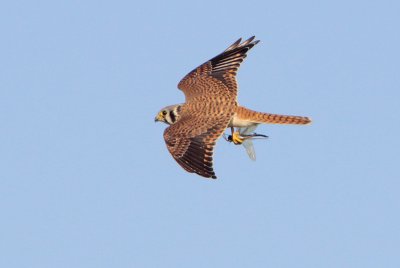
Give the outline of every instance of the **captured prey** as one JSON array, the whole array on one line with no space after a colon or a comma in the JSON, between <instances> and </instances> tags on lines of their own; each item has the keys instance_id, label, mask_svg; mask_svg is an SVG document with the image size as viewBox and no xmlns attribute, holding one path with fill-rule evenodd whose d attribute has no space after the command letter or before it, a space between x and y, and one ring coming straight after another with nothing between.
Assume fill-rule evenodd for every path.
<instances>
[{"instance_id":1,"label":"captured prey","mask_svg":"<svg viewBox=\"0 0 400 268\"><path fill-rule=\"evenodd\" d=\"M254 146L252 140L257 139L265 139L269 137L267 136L262 134L258 134L253 131L256 129L257 125L253 125L248 127L243 127L237 128L237 132L234 132L233 128L231 128L232 132L232 135L226 136L224 133L224 137L228 142L232 142L236 145L238 145L242 144L245 148L248 155L250 159L254 161L256 160L256 156Z\"/></svg>"}]
</instances>

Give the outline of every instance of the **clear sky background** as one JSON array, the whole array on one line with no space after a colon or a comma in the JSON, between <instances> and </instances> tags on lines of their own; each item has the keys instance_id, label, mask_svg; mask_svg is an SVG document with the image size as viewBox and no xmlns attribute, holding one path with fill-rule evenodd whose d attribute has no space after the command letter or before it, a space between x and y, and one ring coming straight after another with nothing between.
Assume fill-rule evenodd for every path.
<instances>
[{"instance_id":1,"label":"clear sky background","mask_svg":"<svg viewBox=\"0 0 400 268\"><path fill-rule=\"evenodd\" d=\"M397 1L24 1L16 0L0 4L0 267L196 267L400 267L400 160L400 67L400 5ZM268 140L255 142L258 161L252 162L241 147L220 140L216 148L214 162L218 180L209 180L183 171L169 155L162 137L165 125L153 123L156 113L166 105L183 102L185 97L175 86L187 72L219 53L240 37L247 38L254 35L262 41L250 51L239 72L239 102L252 109L268 112L311 116L314 122L311 126L261 126L257 131L270 136Z\"/></svg>"}]
</instances>

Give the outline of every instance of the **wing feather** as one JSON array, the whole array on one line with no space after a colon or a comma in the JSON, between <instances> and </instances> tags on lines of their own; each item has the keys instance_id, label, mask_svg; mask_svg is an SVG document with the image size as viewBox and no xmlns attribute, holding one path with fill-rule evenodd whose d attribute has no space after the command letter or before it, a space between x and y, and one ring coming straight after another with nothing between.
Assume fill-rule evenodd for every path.
<instances>
[{"instance_id":1,"label":"wing feather","mask_svg":"<svg viewBox=\"0 0 400 268\"><path fill-rule=\"evenodd\" d=\"M181 119L176 123L167 128L164 133L164 137L168 150L176 161L187 171L192 173L196 173L204 177L211 178L217 178L213 169L213 151L217 140L222 134L226 128L231 117L218 118L211 116L216 120L209 120L206 113L203 115L195 116L184 113Z\"/></svg>"},{"instance_id":2,"label":"wing feather","mask_svg":"<svg viewBox=\"0 0 400 268\"><path fill-rule=\"evenodd\" d=\"M184 92L186 101L181 110L179 121L167 128L164 133L164 138L169 151L178 164L182 166L188 172L195 173L208 178L217 178L213 169L213 151L217 140L223 133L236 110L237 104L236 100L237 94L237 88L236 73L248 50L252 48L259 41L254 41L254 36L241 43L241 38L235 42L223 52L195 69L185 76L177 86Z\"/></svg>"},{"instance_id":3,"label":"wing feather","mask_svg":"<svg viewBox=\"0 0 400 268\"><path fill-rule=\"evenodd\" d=\"M236 41L223 52L194 69L181 80L177 87L184 92L187 101L196 96L207 94L210 96L214 93L213 87L218 84L218 90L230 95L236 99L237 91L238 85L237 87L236 75L240 65L246 57L249 50L260 41L255 40L254 36L241 43L241 38Z\"/></svg>"}]
</instances>

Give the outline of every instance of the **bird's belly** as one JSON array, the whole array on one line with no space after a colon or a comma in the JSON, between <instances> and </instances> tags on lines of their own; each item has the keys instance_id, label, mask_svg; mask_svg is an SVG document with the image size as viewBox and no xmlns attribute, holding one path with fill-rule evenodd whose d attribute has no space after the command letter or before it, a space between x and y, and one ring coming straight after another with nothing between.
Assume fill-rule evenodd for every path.
<instances>
[{"instance_id":1,"label":"bird's belly","mask_svg":"<svg viewBox=\"0 0 400 268\"><path fill-rule=\"evenodd\" d=\"M251 121L238 118L235 114L230 121L228 127L246 127L251 126L257 123Z\"/></svg>"}]
</instances>

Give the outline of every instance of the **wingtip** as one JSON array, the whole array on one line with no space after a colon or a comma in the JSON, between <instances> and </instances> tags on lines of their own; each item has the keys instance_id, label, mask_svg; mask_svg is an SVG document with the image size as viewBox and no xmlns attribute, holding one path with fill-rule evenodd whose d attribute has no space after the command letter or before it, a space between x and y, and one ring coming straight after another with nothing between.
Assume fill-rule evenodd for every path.
<instances>
[{"instance_id":1,"label":"wingtip","mask_svg":"<svg viewBox=\"0 0 400 268\"><path fill-rule=\"evenodd\" d=\"M254 34L253 36L252 36L245 41L244 43L247 43L245 44L250 43L255 39L255 38Z\"/></svg>"},{"instance_id":2,"label":"wingtip","mask_svg":"<svg viewBox=\"0 0 400 268\"><path fill-rule=\"evenodd\" d=\"M241 44L242 46L246 45L251 44L255 45L261 41L259 40L255 40L255 35L252 36L245 41Z\"/></svg>"},{"instance_id":3,"label":"wingtip","mask_svg":"<svg viewBox=\"0 0 400 268\"><path fill-rule=\"evenodd\" d=\"M212 179L217 179L217 177L213 171L212 173L208 174L199 174L199 173L197 174L205 178Z\"/></svg>"},{"instance_id":4,"label":"wingtip","mask_svg":"<svg viewBox=\"0 0 400 268\"><path fill-rule=\"evenodd\" d=\"M217 177L214 172L211 173L206 175L204 174L201 175L201 174L198 175L205 177L206 178L213 179L217 179Z\"/></svg>"},{"instance_id":5,"label":"wingtip","mask_svg":"<svg viewBox=\"0 0 400 268\"><path fill-rule=\"evenodd\" d=\"M240 38L231 45L224 51L227 51L232 50L238 47L243 47L249 45L250 43L252 47L253 46L260 42L260 40L255 40L254 42L255 36L252 36L246 40L242 42L242 38Z\"/></svg>"},{"instance_id":6,"label":"wingtip","mask_svg":"<svg viewBox=\"0 0 400 268\"><path fill-rule=\"evenodd\" d=\"M239 44L240 46L240 44L242 40L242 38L240 38L236 41L226 49L226 51L236 48Z\"/></svg>"}]
</instances>

